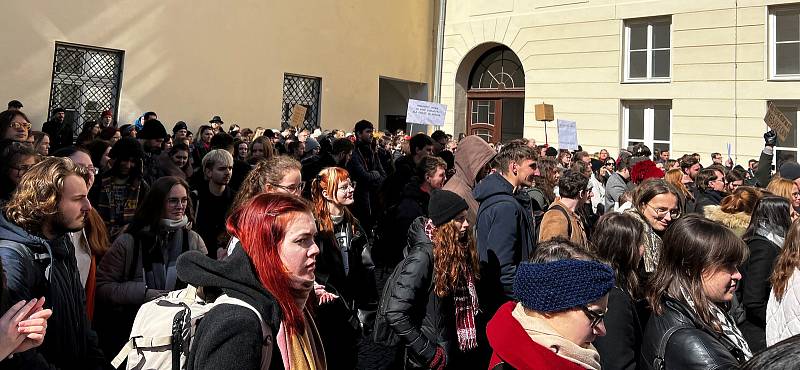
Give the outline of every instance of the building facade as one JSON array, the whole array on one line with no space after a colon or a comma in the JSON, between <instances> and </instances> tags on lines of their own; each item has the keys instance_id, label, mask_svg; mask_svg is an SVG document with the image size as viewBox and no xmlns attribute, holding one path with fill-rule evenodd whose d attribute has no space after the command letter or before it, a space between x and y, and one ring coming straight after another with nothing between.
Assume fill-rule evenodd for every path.
<instances>
[{"instance_id":1,"label":"building facade","mask_svg":"<svg viewBox=\"0 0 800 370\"><path fill-rule=\"evenodd\" d=\"M446 130L457 133L478 134L496 142L523 136L545 143L545 123L534 119L534 105L544 102L554 106L555 118L576 121L579 141L590 153L606 147L609 151L642 141L654 150L670 150L673 158L686 153L701 153L704 163L710 162L710 152L729 153L738 164L757 157L763 147L764 119L768 102L774 102L793 123L797 123L800 106L800 2L759 0L467 0L447 2L442 71L442 103L448 106ZM797 158L798 130L793 127L788 138L778 144L780 157ZM547 141L557 146L556 122L547 123Z\"/></svg>"},{"instance_id":2,"label":"building facade","mask_svg":"<svg viewBox=\"0 0 800 370\"><path fill-rule=\"evenodd\" d=\"M362 0L345 1L288 1L132 0L110 1L88 0L8 1L3 7L7 16L0 34L0 43L5 51L0 59L0 98L21 100L36 130L54 107L64 107L77 130L84 121L97 119L103 110L112 110L119 124L130 123L146 111L155 111L168 129L178 120L186 121L193 130L217 114L228 124L236 123L243 127L277 128L291 121L292 108L297 104L307 107L303 125L327 129L352 129L354 122L365 118L385 127L387 116L404 114L408 97L429 100L434 47L435 5L425 0L391 2Z\"/></svg>"}]
</instances>

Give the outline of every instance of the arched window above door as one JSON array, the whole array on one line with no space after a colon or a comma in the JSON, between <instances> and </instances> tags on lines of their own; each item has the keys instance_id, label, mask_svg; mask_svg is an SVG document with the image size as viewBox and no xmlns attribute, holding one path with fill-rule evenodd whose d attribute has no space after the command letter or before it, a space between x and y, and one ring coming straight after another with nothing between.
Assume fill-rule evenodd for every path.
<instances>
[{"instance_id":1,"label":"arched window above door","mask_svg":"<svg viewBox=\"0 0 800 370\"><path fill-rule=\"evenodd\" d=\"M486 52L475 64L470 76L470 80L469 89L493 89L497 90L518 89L524 89L524 71L520 61L514 52L507 47L503 46L499 46Z\"/></svg>"}]
</instances>

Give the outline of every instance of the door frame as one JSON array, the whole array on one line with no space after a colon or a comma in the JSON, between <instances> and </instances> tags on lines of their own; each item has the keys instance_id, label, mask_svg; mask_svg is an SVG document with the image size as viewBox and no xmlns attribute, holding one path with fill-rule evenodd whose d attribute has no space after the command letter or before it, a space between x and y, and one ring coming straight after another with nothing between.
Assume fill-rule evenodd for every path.
<instances>
[{"instance_id":1,"label":"door frame","mask_svg":"<svg viewBox=\"0 0 800 370\"><path fill-rule=\"evenodd\" d=\"M505 89L479 90L475 89L467 92L466 129L467 135L473 135L475 130L491 130L493 140L489 142L496 143L501 140L502 126L502 108L504 99L509 98L525 98L525 94L524 89ZM484 124L472 124L472 104L476 101L484 101L491 100L495 101L495 124L491 126Z\"/></svg>"}]
</instances>

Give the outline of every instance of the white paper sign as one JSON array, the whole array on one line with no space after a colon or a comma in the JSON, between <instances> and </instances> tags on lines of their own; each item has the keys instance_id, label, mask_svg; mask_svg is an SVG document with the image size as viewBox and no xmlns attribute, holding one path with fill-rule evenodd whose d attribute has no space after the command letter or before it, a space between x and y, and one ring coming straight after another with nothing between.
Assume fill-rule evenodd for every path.
<instances>
[{"instance_id":1,"label":"white paper sign","mask_svg":"<svg viewBox=\"0 0 800 370\"><path fill-rule=\"evenodd\" d=\"M406 120L407 123L421 124L439 126L443 126L444 124L446 112L446 105L431 102L409 99Z\"/></svg>"},{"instance_id":2,"label":"white paper sign","mask_svg":"<svg viewBox=\"0 0 800 370\"><path fill-rule=\"evenodd\" d=\"M576 123L575 121L571 121L558 119L557 122L558 134L559 146L558 144L559 149L578 150L578 145Z\"/></svg>"}]
</instances>

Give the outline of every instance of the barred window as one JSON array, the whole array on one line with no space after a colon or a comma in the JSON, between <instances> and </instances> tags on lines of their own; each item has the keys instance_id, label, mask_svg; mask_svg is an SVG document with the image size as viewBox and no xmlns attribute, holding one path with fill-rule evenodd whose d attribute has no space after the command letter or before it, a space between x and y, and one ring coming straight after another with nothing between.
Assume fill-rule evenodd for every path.
<instances>
[{"instance_id":1,"label":"barred window","mask_svg":"<svg viewBox=\"0 0 800 370\"><path fill-rule=\"evenodd\" d=\"M297 121L297 119L292 120L293 109L295 105L303 105L306 109L305 117L302 120L302 127L311 131L320 127L319 117L320 107L321 78L289 74L284 74L283 87L282 118L282 130L292 126L292 121Z\"/></svg>"},{"instance_id":2,"label":"barred window","mask_svg":"<svg viewBox=\"0 0 800 370\"><path fill-rule=\"evenodd\" d=\"M58 108L63 108L67 111L65 121L72 124L76 136L84 123L90 121L98 121L103 110L111 110L116 120L120 96L124 51L56 42L55 47L55 52L49 104L49 111Z\"/></svg>"}]
</instances>

